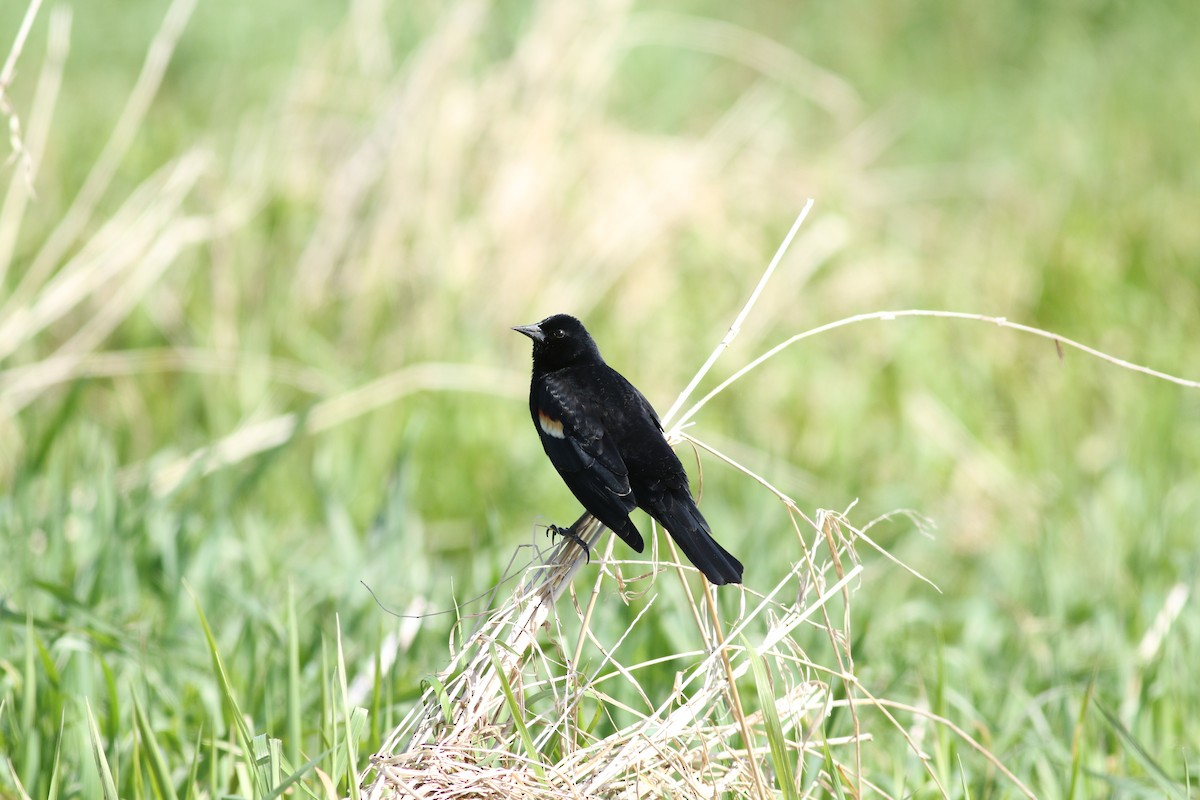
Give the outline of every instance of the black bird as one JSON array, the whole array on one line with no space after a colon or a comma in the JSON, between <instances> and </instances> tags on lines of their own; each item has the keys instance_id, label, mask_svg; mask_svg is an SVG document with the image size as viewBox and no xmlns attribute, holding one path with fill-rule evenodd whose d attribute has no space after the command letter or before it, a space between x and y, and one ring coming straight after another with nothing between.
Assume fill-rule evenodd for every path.
<instances>
[{"instance_id":1,"label":"black bird","mask_svg":"<svg viewBox=\"0 0 1200 800\"><path fill-rule=\"evenodd\" d=\"M743 565L716 542L690 493L686 471L664 437L661 422L647 399L625 378L605 363L594 341L578 318L559 313L536 324L513 328L533 340L533 366L529 410L545 451L572 493L589 512L636 551L642 553L645 541L628 515L639 506L668 531L685 555L714 584L742 583Z\"/></svg>"}]
</instances>

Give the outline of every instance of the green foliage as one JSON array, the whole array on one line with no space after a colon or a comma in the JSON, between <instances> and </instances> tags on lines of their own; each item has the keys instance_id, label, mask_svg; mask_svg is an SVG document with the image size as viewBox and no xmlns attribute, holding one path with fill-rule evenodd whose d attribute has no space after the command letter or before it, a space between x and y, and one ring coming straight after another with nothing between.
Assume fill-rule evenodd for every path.
<instances>
[{"instance_id":1,"label":"green foliage","mask_svg":"<svg viewBox=\"0 0 1200 800\"><path fill-rule=\"evenodd\" d=\"M817 208L761 304L702 391L786 336L841 316L884 308L933 307L1003 315L1193 379L1200 299L1197 4L692 3L552 13L549 4L506 3L475 21L470 6L358 4L352 14L322 4L199 2L131 144L76 235L40 277L37 258L65 217L117 121L167 4L76 3L62 87L24 212L5 200L0 237L15 236L0 284L0 797L340 797L445 660L461 614L395 620L374 599L405 614L447 609L490 588L542 538L535 524L573 520L578 509L543 459L524 409L526 346L506 328L564 309L584 315L608 357L664 410L719 338L806 195ZM939 594L882 558L868 561L853 613L855 672L863 687L955 721L1043 797L1194 795L1200 770L1198 556L1200 394L984 325L926 319L864 324L805 341L737 384L698 415L695 432L813 508L857 506L855 520L910 507L938 522L932 539L902 521L871 529L876 540L939 586ZM930 773L893 728L871 724L870 779L896 796L929 793L933 774L951 796L1008 797L1013 785L947 729L895 711L932 764ZM703 457L703 509L755 588L769 586L799 557L785 512L759 487ZM696 648L676 604L655 606L622 650L636 662ZM30 136L52 20L44 8L5 95ZM643 690L669 689L680 665L667 662L640 673ZM0 5L0 40L18 30L23 3ZM606 618L614 640L639 611L637 601ZM822 736L853 734L852 714L836 711ZM832 760L802 761L803 788ZM25 173L19 158L3 174L19 194Z\"/></svg>"},{"instance_id":2,"label":"green foliage","mask_svg":"<svg viewBox=\"0 0 1200 800\"><path fill-rule=\"evenodd\" d=\"M798 797L793 757L786 747L782 726L774 700L776 695L768 668L759 654L747 642L747 649L750 659L756 692L764 716L771 761L776 777L776 781L785 800L794 800Z\"/></svg>"}]
</instances>

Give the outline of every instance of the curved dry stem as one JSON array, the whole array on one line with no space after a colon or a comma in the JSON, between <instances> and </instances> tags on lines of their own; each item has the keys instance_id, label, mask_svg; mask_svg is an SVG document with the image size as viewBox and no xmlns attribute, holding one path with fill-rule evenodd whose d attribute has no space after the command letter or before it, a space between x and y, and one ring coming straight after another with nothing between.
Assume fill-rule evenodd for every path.
<instances>
[{"instance_id":1,"label":"curved dry stem","mask_svg":"<svg viewBox=\"0 0 1200 800\"><path fill-rule=\"evenodd\" d=\"M151 479L152 487L157 494L164 495L174 491L194 469L206 475L283 444L300 433L313 434L328 430L414 393L426 391L468 391L489 394L512 395L508 387L518 385L507 372L459 364L424 363L409 366L317 403L305 414L287 413L247 426L168 464L156 469ZM118 478L123 485L141 480L145 465L135 464L122 470Z\"/></svg>"},{"instance_id":2,"label":"curved dry stem","mask_svg":"<svg viewBox=\"0 0 1200 800\"><path fill-rule=\"evenodd\" d=\"M866 699L850 702L874 707L881 710L889 708L907 712L944 726L978 752L1028 798L1035 800L1037 796L989 750L953 721L925 709L894 701L874 697L864 691L867 695ZM902 732L904 728L891 715L884 712Z\"/></svg>"},{"instance_id":3,"label":"curved dry stem","mask_svg":"<svg viewBox=\"0 0 1200 800\"><path fill-rule=\"evenodd\" d=\"M17 32L14 42L0 72L0 115L8 117L9 140L12 151L12 158L23 163L25 175L32 193L32 162L22 140L20 118L10 104L7 93L7 88L11 83L15 73L16 64L23 50L27 37L40 8L42 0L31 0Z\"/></svg>"},{"instance_id":4,"label":"curved dry stem","mask_svg":"<svg viewBox=\"0 0 1200 800\"><path fill-rule=\"evenodd\" d=\"M1188 388L1200 389L1200 381L1183 378L1122 359L1055 333L1023 324L1010 322L1005 318L962 312L936 310L909 309L903 310L874 312L852 316L823 325L795 335L781 342L747 364L721 383L685 412L675 425L676 429L688 422L710 401L738 380L785 349L805 339L843 327L869 321L890 321L903 317L927 317L981 322L1026 333L1053 341L1059 345L1065 345L1120 367Z\"/></svg>"},{"instance_id":5,"label":"curved dry stem","mask_svg":"<svg viewBox=\"0 0 1200 800\"><path fill-rule=\"evenodd\" d=\"M233 376L246 371L267 375L271 381L289 385L310 394L318 395L330 390L328 378L322 373L303 364L273 357L239 351L201 348L171 347L89 353L81 358L74 355L54 356L31 364L0 371L0 403L6 407L23 406L49 388L82 379L108 378L175 373L216 376Z\"/></svg>"},{"instance_id":6,"label":"curved dry stem","mask_svg":"<svg viewBox=\"0 0 1200 800\"><path fill-rule=\"evenodd\" d=\"M121 162L128 151L157 92L175 49L196 4L196 0L173 0L149 49L141 71L115 127L71 206L39 252L0 314L0 318L9 316L28 303L84 230L101 198L111 183Z\"/></svg>"},{"instance_id":7,"label":"curved dry stem","mask_svg":"<svg viewBox=\"0 0 1200 800\"><path fill-rule=\"evenodd\" d=\"M21 226L29 200L36 196L35 181L50 129L50 124L56 107L69 45L72 13L68 7L58 7L51 11L45 57L34 94L28 128L22 137L15 112L10 110L10 141L15 156L23 162L23 169L13 174L0 211L0 288L6 283ZM7 101L2 97L12 75L8 64L0 80L0 113L4 113L3 107ZM18 49L15 45L9 60L14 65ZM33 14L38 2L30 4L29 14Z\"/></svg>"},{"instance_id":8,"label":"curved dry stem","mask_svg":"<svg viewBox=\"0 0 1200 800\"><path fill-rule=\"evenodd\" d=\"M720 356L737 336L745 319L753 308L766 285L786 253L812 207L815 201L809 198L760 278L750 296L721 341L665 414L661 417L663 428L667 427L671 420ZM675 425L676 429L684 423L686 419Z\"/></svg>"}]
</instances>

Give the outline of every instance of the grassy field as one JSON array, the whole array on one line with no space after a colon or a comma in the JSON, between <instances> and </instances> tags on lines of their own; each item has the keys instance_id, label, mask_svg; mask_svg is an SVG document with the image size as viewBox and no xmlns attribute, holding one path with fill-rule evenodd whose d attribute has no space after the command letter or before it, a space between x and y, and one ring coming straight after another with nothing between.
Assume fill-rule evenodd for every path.
<instances>
[{"instance_id":1,"label":"grassy field","mask_svg":"<svg viewBox=\"0 0 1200 800\"><path fill-rule=\"evenodd\" d=\"M690 2L318 4L103 0L42 6L5 90L10 142L0 215L0 798L344 796L462 635L453 614L400 620L480 596L580 510L543 456L527 417L528 341L507 329L564 310L585 318L609 360L665 411L720 340L808 196L817 203L761 301L699 391L704 392L786 337L844 317L887 309L932 308L1007 317L1185 379L1200 380L1200 165L1194 140L1200 127L1200 3L1019 4ZM706 405L689 431L767 478L807 511L845 508L858 526L901 508L914 511L871 528L872 537L938 589L866 547L846 619L858 685L920 712L896 716L909 737L865 711L860 776L886 796L1019 797L1017 786L931 714L956 724L1043 798L1200 796L1200 393L997 325L929 317L856 323L797 343ZM748 589L773 587L802 556L785 509L745 475L703 455L703 509L721 541L745 563ZM695 649L680 583L659 579L642 598L602 597L594 635L610 645L653 602L620 651L628 664ZM854 792L864 784L800 758L802 791L814 796ZM669 694L686 660L646 669L640 686L652 699ZM26 8L0 5L0 52L16 40ZM854 733L849 714L832 714L822 732L830 739ZM795 644L820 661L830 644L800 631Z\"/></svg>"}]
</instances>

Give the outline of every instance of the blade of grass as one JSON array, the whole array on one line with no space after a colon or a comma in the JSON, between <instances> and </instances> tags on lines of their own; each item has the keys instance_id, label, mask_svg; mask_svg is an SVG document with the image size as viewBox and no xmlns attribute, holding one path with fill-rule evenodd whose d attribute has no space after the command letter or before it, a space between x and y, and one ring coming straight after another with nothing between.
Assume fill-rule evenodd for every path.
<instances>
[{"instance_id":1,"label":"blade of grass","mask_svg":"<svg viewBox=\"0 0 1200 800\"><path fill-rule=\"evenodd\" d=\"M203 729L197 730L195 743L193 749L193 756L189 767L186 785L187 789L185 796L185 800L195 800L199 792L198 777L202 750L203 738Z\"/></svg>"},{"instance_id":2,"label":"blade of grass","mask_svg":"<svg viewBox=\"0 0 1200 800\"><path fill-rule=\"evenodd\" d=\"M289 760L293 765L300 762L302 734L301 705L301 679L299 653L300 640L295 607L295 593L294 584L289 581L288 588L286 615L288 660L287 665L286 701L287 715L287 751Z\"/></svg>"},{"instance_id":3,"label":"blade of grass","mask_svg":"<svg viewBox=\"0 0 1200 800\"><path fill-rule=\"evenodd\" d=\"M92 747L92 753L105 800L120 800L110 766L104 750L104 744L89 702L85 700L85 704L87 727Z\"/></svg>"},{"instance_id":4,"label":"blade of grass","mask_svg":"<svg viewBox=\"0 0 1200 800\"><path fill-rule=\"evenodd\" d=\"M493 643L490 650L491 661L505 698L511 716L517 729L531 767L539 778L545 779L545 773L541 763L539 755L534 746L532 737L524 720L511 685L501 663Z\"/></svg>"},{"instance_id":5,"label":"blade of grass","mask_svg":"<svg viewBox=\"0 0 1200 800\"><path fill-rule=\"evenodd\" d=\"M1172 779L1155 759L1151 756L1123 723L1097 699L1093 697L1091 702L1100 712L1132 757L1167 795L1173 797L1186 798L1187 796L1179 783Z\"/></svg>"},{"instance_id":6,"label":"blade of grass","mask_svg":"<svg viewBox=\"0 0 1200 800\"><path fill-rule=\"evenodd\" d=\"M161 747L141 703L135 694L133 701L134 722L140 739L149 759L150 773L155 785L156 795L171 800L179 800L171 781L169 768Z\"/></svg>"},{"instance_id":7,"label":"blade of grass","mask_svg":"<svg viewBox=\"0 0 1200 800\"><path fill-rule=\"evenodd\" d=\"M21 711L21 725L27 733L25 745L25 757L21 773L22 782L33 791L37 791L37 777L41 745L39 730L36 724L38 691L37 674L35 667L35 653L38 649L38 643L31 616L27 615L25 630L25 652L23 681L25 688Z\"/></svg>"},{"instance_id":8,"label":"blade of grass","mask_svg":"<svg viewBox=\"0 0 1200 800\"><path fill-rule=\"evenodd\" d=\"M384 640L382 630L377 630L376 639L380 644L374 648L373 659L371 703L369 715L370 727L369 735L372 742L379 742L382 737L382 731L380 725L383 698L382 673L384 668L383 661L382 647Z\"/></svg>"},{"instance_id":9,"label":"blade of grass","mask_svg":"<svg viewBox=\"0 0 1200 800\"><path fill-rule=\"evenodd\" d=\"M154 797L159 798L157 794L151 795L146 789L144 781L143 748L139 738L134 736L132 742L127 773L130 777L129 781L131 785L126 791L133 797L142 798Z\"/></svg>"},{"instance_id":10,"label":"blade of grass","mask_svg":"<svg viewBox=\"0 0 1200 800\"><path fill-rule=\"evenodd\" d=\"M334 712L330 695L330 676L328 666L328 656L327 639L322 633L320 650L319 671L320 700L319 707L320 733L322 738L322 743L329 746L333 751L335 763L338 756L337 739L337 730L333 723L334 719Z\"/></svg>"},{"instance_id":11,"label":"blade of grass","mask_svg":"<svg viewBox=\"0 0 1200 800\"><path fill-rule=\"evenodd\" d=\"M1071 777L1067 795L1068 800L1074 800L1080 787L1080 783L1083 773L1083 738L1087 709L1092 700L1095 687L1096 674L1093 673L1082 700L1072 738L1071 753Z\"/></svg>"},{"instance_id":12,"label":"blade of grass","mask_svg":"<svg viewBox=\"0 0 1200 800\"><path fill-rule=\"evenodd\" d=\"M62 742L65 731L65 713L60 719L60 724L59 733L56 741L50 776L50 781L47 791L46 800L58 800L60 776Z\"/></svg>"},{"instance_id":13,"label":"blade of grass","mask_svg":"<svg viewBox=\"0 0 1200 800\"><path fill-rule=\"evenodd\" d=\"M254 737L255 755L254 765L259 772L264 773L263 782L268 787L277 786L280 779L279 760L280 754L277 739L273 739L265 734L260 734Z\"/></svg>"},{"instance_id":14,"label":"blade of grass","mask_svg":"<svg viewBox=\"0 0 1200 800\"><path fill-rule=\"evenodd\" d=\"M826 740L822 745L824 759L825 771L829 778L833 796L841 800L845 800L846 795L843 786L844 780L844 776Z\"/></svg>"},{"instance_id":15,"label":"blade of grass","mask_svg":"<svg viewBox=\"0 0 1200 800\"><path fill-rule=\"evenodd\" d=\"M777 782L786 800L798 800L795 771L788 750L776 704L769 670L762 657L743 637L743 645L750 658L757 694L765 725L768 742ZM752 743L747 743L748 749Z\"/></svg>"},{"instance_id":16,"label":"blade of grass","mask_svg":"<svg viewBox=\"0 0 1200 800\"><path fill-rule=\"evenodd\" d=\"M14 787L16 794L12 796L16 800L32 800L25 788L10 758L6 756L0 756L0 787ZM4 707L0 706L0 713L1 715ZM4 800L9 800L7 794Z\"/></svg>"},{"instance_id":17,"label":"blade of grass","mask_svg":"<svg viewBox=\"0 0 1200 800\"><path fill-rule=\"evenodd\" d=\"M193 599L209 651L215 673L218 680L227 711L232 718L233 727L241 749L244 763L251 766L250 773L254 797L261 797L267 794L267 787L263 784L262 777L255 767L254 752L254 736L239 705L212 630L195 594L187 587Z\"/></svg>"},{"instance_id":18,"label":"blade of grass","mask_svg":"<svg viewBox=\"0 0 1200 800\"><path fill-rule=\"evenodd\" d=\"M361 707L354 707L348 725L347 737L353 744L353 750L357 757L360 745L367 729L368 713L366 709ZM358 776L362 767L356 762L349 764L347 794L358 790Z\"/></svg>"},{"instance_id":19,"label":"blade of grass","mask_svg":"<svg viewBox=\"0 0 1200 800\"><path fill-rule=\"evenodd\" d=\"M107 659L101 654L98 659L107 695L106 736L109 741L114 743L120 740L121 734L120 720L121 721L120 707L121 696L118 690L115 675Z\"/></svg>"},{"instance_id":20,"label":"blade of grass","mask_svg":"<svg viewBox=\"0 0 1200 800\"><path fill-rule=\"evenodd\" d=\"M421 689L423 694L427 687L432 689L439 703L442 713L442 719L445 724L451 724L453 720L452 709L452 702L445 684L435 676L428 676L422 680Z\"/></svg>"},{"instance_id":21,"label":"blade of grass","mask_svg":"<svg viewBox=\"0 0 1200 800\"><path fill-rule=\"evenodd\" d=\"M357 739L352 729L352 725L357 709L352 707L350 702L341 630L340 615L335 618L336 630L336 676L340 693L342 716L345 727L345 770L344 774L347 790L357 785Z\"/></svg>"},{"instance_id":22,"label":"blade of grass","mask_svg":"<svg viewBox=\"0 0 1200 800\"><path fill-rule=\"evenodd\" d=\"M270 794L262 800L275 800L280 797L309 772L314 770L318 763L332 752L332 748L326 748L283 779L277 784ZM311 797L318 797L309 787L301 786L302 790Z\"/></svg>"}]
</instances>

